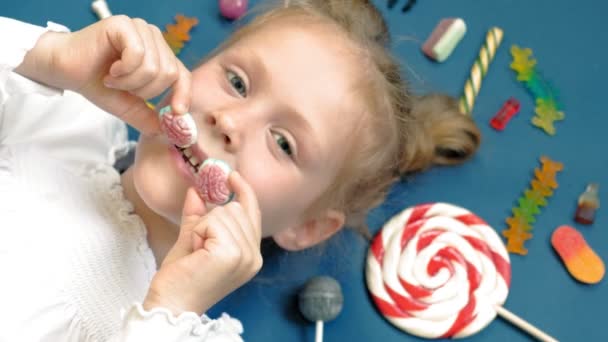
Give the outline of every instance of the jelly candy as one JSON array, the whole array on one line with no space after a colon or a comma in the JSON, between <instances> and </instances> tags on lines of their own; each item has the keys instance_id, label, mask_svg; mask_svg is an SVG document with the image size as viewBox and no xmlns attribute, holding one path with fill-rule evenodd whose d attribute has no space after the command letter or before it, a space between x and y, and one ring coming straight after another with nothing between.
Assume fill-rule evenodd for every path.
<instances>
[{"instance_id":1,"label":"jelly candy","mask_svg":"<svg viewBox=\"0 0 608 342\"><path fill-rule=\"evenodd\" d=\"M523 246L524 242L533 236L529 233L532 229L532 224L535 223L535 216L540 214L540 208L547 205L546 198L553 194L553 190L557 188L556 173L563 169L563 164L556 162L545 156L540 157L541 167L534 170L535 177L531 182L531 187L524 191L524 195L518 199L517 206L512 209L512 216L505 220L509 228L502 231L503 235L507 240L507 251L523 255L527 254L527 249Z\"/></svg>"},{"instance_id":2,"label":"jelly candy","mask_svg":"<svg viewBox=\"0 0 608 342\"><path fill-rule=\"evenodd\" d=\"M564 225L557 228L553 233L551 239L551 243L565 265L568 271L574 278L583 283L592 284L598 283L603 277L605 273L605 267L603 262L600 258L590 247L585 240L581 233L572 227Z\"/></svg>"},{"instance_id":3,"label":"jelly candy","mask_svg":"<svg viewBox=\"0 0 608 342\"><path fill-rule=\"evenodd\" d=\"M170 24L166 25L166 31L162 34L168 44L176 55L180 53L182 48L184 47L185 42L189 41L190 39L189 31L198 24L198 19L194 18L185 17L184 15L179 14L175 16L176 24Z\"/></svg>"},{"instance_id":4,"label":"jelly candy","mask_svg":"<svg viewBox=\"0 0 608 342\"><path fill-rule=\"evenodd\" d=\"M520 106L519 101L511 97L505 102L499 112L491 119L490 124L494 129L502 131L513 116L519 112Z\"/></svg>"},{"instance_id":5,"label":"jelly candy","mask_svg":"<svg viewBox=\"0 0 608 342\"><path fill-rule=\"evenodd\" d=\"M565 115L560 109L561 106L557 100L559 94L554 87L542 77L536 68L536 61L532 56L532 50L528 48L523 48L513 45L511 49L513 60L510 66L517 74L517 80L523 82L528 90L534 98L536 103L535 114L531 121L533 125L543 130L550 135L555 135L555 128L553 123L564 119Z\"/></svg>"}]
</instances>

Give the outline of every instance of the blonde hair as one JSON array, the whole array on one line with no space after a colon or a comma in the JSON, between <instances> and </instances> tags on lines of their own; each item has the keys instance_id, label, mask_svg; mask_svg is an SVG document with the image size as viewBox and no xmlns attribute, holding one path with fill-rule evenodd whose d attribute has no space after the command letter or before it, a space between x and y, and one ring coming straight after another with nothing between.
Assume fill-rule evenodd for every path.
<instances>
[{"instance_id":1,"label":"blonde hair","mask_svg":"<svg viewBox=\"0 0 608 342\"><path fill-rule=\"evenodd\" d=\"M461 163L470 157L478 148L480 141L480 132L471 118L459 112L456 100L446 95L432 94L419 97L411 94L402 76L399 64L390 51L390 35L383 17L369 0L287 0L270 8L236 31L218 50L220 51L269 22L278 19L295 16L334 26L357 47L357 53L362 56L365 66L357 87L366 107L365 123L359 127L356 137L350 145L349 156L331 185L309 209L308 213L313 216L328 208L343 210L347 217L347 225L365 232L364 221L368 211L383 201L391 185L403 175L424 170L433 165L448 165Z\"/></svg>"}]
</instances>

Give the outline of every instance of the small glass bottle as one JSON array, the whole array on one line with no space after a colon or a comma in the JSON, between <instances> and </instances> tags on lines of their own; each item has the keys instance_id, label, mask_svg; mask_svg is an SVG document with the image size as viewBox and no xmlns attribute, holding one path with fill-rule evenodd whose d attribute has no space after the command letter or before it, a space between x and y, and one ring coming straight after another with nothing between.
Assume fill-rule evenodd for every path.
<instances>
[{"instance_id":1,"label":"small glass bottle","mask_svg":"<svg viewBox=\"0 0 608 342\"><path fill-rule=\"evenodd\" d=\"M598 194L599 184L595 183L589 183L585 191L580 195L575 215L575 221L584 224L593 224L595 217L595 211L600 207L600 203Z\"/></svg>"}]
</instances>

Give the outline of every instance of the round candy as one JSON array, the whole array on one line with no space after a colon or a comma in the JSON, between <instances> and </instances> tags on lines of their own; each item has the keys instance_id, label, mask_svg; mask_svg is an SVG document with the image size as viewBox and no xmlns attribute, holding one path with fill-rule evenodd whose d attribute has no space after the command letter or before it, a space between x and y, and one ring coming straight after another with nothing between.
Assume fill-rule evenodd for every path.
<instances>
[{"instance_id":1,"label":"round candy","mask_svg":"<svg viewBox=\"0 0 608 342\"><path fill-rule=\"evenodd\" d=\"M509 256L503 243L493 228L480 218L464 208L444 203L431 203L408 208L388 221L374 238L367 257L366 279L368 289L378 309L387 320L399 328L414 335L427 338L465 337L480 331L496 317L496 305L502 305L507 298L511 275Z\"/></svg>"},{"instance_id":2,"label":"round candy","mask_svg":"<svg viewBox=\"0 0 608 342\"><path fill-rule=\"evenodd\" d=\"M246 0L219 0L219 6L221 14L226 18L232 20L237 19L245 13L247 9L248 1Z\"/></svg>"},{"instance_id":3,"label":"round candy","mask_svg":"<svg viewBox=\"0 0 608 342\"><path fill-rule=\"evenodd\" d=\"M337 317L342 309L343 303L343 297L340 285L335 279L327 276L318 276L310 279L299 294L298 299L298 303L300 311L305 318L313 322L320 321L330 321Z\"/></svg>"},{"instance_id":4,"label":"round candy","mask_svg":"<svg viewBox=\"0 0 608 342\"><path fill-rule=\"evenodd\" d=\"M199 194L204 201L220 205L225 204L231 201L235 194L230 191L228 184L228 177L231 171L230 165L219 159L208 158L203 163L199 169L196 179L196 188Z\"/></svg>"},{"instance_id":5,"label":"round candy","mask_svg":"<svg viewBox=\"0 0 608 342\"><path fill-rule=\"evenodd\" d=\"M190 146L196 142L198 133L195 121L189 113L181 115L175 115L172 111L170 106L162 108L159 112L160 120L160 125L162 130L173 144L183 148Z\"/></svg>"}]
</instances>

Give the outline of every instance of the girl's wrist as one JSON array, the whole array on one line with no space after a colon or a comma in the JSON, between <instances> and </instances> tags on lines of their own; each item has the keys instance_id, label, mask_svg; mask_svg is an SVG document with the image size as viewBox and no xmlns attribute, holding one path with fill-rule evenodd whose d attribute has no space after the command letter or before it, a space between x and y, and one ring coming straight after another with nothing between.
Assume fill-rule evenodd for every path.
<instances>
[{"instance_id":1,"label":"girl's wrist","mask_svg":"<svg viewBox=\"0 0 608 342\"><path fill-rule=\"evenodd\" d=\"M65 35L67 33L48 31L41 35L32 49L28 51L20 65L14 69L16 72L23 76L38 82L46 84L50 86L57 87L57 85L51 83L53 76L52 74L56 67L58 45L58 38Z\"/></svg>"}]
</instances>

